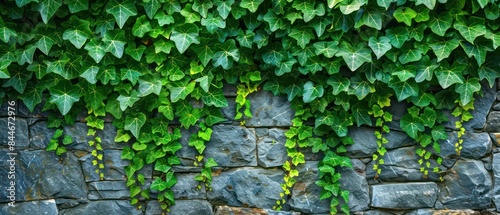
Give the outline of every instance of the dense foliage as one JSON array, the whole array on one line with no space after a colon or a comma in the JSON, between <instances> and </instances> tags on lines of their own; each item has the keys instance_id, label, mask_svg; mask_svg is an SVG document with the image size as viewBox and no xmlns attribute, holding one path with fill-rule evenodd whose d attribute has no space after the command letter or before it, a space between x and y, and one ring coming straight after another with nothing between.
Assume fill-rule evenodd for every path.
<instances>
[{"instance_id":1,"label":"dense foliage","mask_svg":"<svg viewBox=\"0 0 500 215\"><path fill-rule=\"evenodd\" d=\"M412 106L400 120L400 128L419 143L418 153L423 173L441 170L431 165L432 151L440 152L438 140L446 139L443 110L452 110L460 119L455 125L463 135L462 123L470 118L475 94L480 93L482 80L492 86L499 75L500 9L497 0L325 0L269 0L110 0L104 1L70 0L2 0L0 4L0 98L21 99L31 111L45 100L43 110L58 109L65 118L49 117L49 126L54 128L73 123L82 109L89 110L85 120L89 128L97 172L104 168L101 141L95 131L104 127L103 117L108 113L116 118L113 123L119 129L115 141L132 142L133 146L124 148L122 158L132 161L126 170L133 205L137 203L140 197L150 198L150 190L156 190L165 210L175 201L170 189L176 182L171 166L180 163L175 154L180 148L181 129L196 126L198 132L189 137L189 144L199 152L194 165L204 166L196 179L209 187L212 167L218 164L212 159L203 157L205 142L210 140L213 125L225 121L219 109L228 105L222 89L224 84L237 85L237 117L244 124L244 119L251 116L247 95L261 89L284 95L291 101L296 112L292 127L286 134L289 159L282 168L287 172L281 200L276 203L278 209L283 205L298 173L295 167L306 161L299 148L310 147L313 152L324 152L325 156L319 165L320 177L317 184L324 188L320 198L331 198L331 212L336 214L338 207L347 214L349 192L340 188L338 168L351 166L345 146L354 143L347 135L349 127L365 125L380 128L374 134L378 140L379 149L373 157L377 164L383 164L384 146L392 117L386 110L394 100L409 102ZM58 130L47 148L61 154L72 139ZM153 163L158 175L149 188L143 189L146 177L138 172L146 164ZM171 126L173 120L180 122L180 126ZM456 147L459 153L461 146L460 139ZM203 105L192 105L200 100Z\"/></svg>"}]
</instances>

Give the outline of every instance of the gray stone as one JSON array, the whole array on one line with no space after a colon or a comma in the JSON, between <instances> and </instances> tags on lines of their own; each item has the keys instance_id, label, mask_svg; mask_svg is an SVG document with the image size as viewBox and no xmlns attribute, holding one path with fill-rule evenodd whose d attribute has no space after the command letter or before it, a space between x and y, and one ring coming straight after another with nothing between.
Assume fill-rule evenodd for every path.
<instances>
[{"instance_id":1,"label":"gray stone","mask_svg":"<svg viewBox=\"0 0 500 215\"><path fill-rule=\"evenodd\" d=\"M391 100L391 104L388 108L387 106L387 111L389 112L393 115L392 120L392 121L388 123L388 125L391 129L401 131L403 130L400 127L400 120L407 111L406 111L410 106L411 108L410 104L405 101L398 102L396 98L392 98Z\"/></svg>"},{"instance_id":2,"label":"gray stone","mask_svg":"<svg viewBox=\"0 0 500 215\"><path fill-rule=\"evenodd\" d=\"M237 93L237 87L235 85L229 84L224 84L223 89L224 95L227 97L235 97L237 96L236 91Z\"/></svg>"},{"instance_id":3,"label":"gray stone","mask_svg":"<svg viewBox=\"0 0 500 215\"><path fill-rule=\"evenodd\" d=\"M413 210L405 212L404 215L433 215L435 212L435 210L431 209L415 209L417 210Z\"/></svg>"},{"instance_id":4,"label":"gray stone","mask_svg":"<svg viewBox=\"0 0 500 215\"><path fill-rule=\"evenodd\" d=\"M500 111L500 103L496 102L493 106L492 109L495 111Z\"/></svg>"},{"instance_id":5,"label":"gray stone","mask_svg":"<svg viewBox=\"0 0 500 215\"><path fill-rule=\"evenodd\" d=\"M0 187L10 187L11 181L15 183L16 195L16 201L27 201L45 199L48 197L58 198L85 199L87 191L85 183L82 177L82 172L80 166L76 157L70 153L60 158L52 152L40 151L21 151L15 157L15 168L12 175L8 172L13 169L0 168ZM0 150L0 160L7 161L12 157L7 150ZM0 189L0 202L8 202L8 194L6 189ZM13 175L16 178L7 178Z\"/></svg>"},{"instance_id":6,"label":"gray stone","mask_svg":"<svg viewBox=\"0 0 500 215\"><path fill-rule=\"evenodd\" d=\"M266 128L256 128L255 131L258 139L259 138L269 135L268 134L268 130L270 129Z\"/></svg>"},{"instance_id":7,"label":"gray stone","mask_svg":"<svg viewBox=\"0 0 500 215\"><path fill-rule=\"evenodd\" d=\"M250 110L253 115L253 117L246 120L246 125L258 127L263 126L291 126L292 122L295 112L291 108L290 102L284 97L275 96L271 93L266 91L259 91L249 95L247 98L251 101L251 106Z\"/></svg>"},{"instance_id":8,"label":"gray stone","mask_svg":"<svg viewBox=\"0 0 500 215\"><path fill-rule=\"evenodd\" d=\"M499 137L500 139L500 133L489 133L491 139L493 144L498 147L499 146L500 146L498 139Z\"/></svg>"},{"instance_id":9,"label":"gray stone","mask_svg":"<svg viewBox=\"0 0 500 215\"><path fill-rule=\"evenodd\" d=\"M226 99L228 102L228 106L226 107L221 108L221 112L224 117L229 120L234 121L236 116L236 103L234 98L226 98Z\"/></svg>"},{"instance_id":10,"label":"gray stone","mask_svg":"<svg viewBox=\"0 0 500 215\"><path fill-rule=\"evenodd\" d=\"M101 146L105 149L122 149L126 146L130 146L129 144L123 143L118 143L113 140L115 139L117 132L117 128L113 125L110 123L105 123L104 125L104 129L102 130L97 130L96 135L96 137L100 137L102 142L101 141Z\"/></svg>"},{"instance_id":11,"label":"gray stone","mask_svg":"<svg viewBox=\"0 0 500 215\"><path fill-rule=\"evenodd\" d=\"M378 210L369 210L364 212L363 211L362 215L392 215L394 214L389 212Z\"/></svg>"},{"instance_id":12,"label":"gray stone","mask_svg":"<svg viewBox=\"0 0 500 215\"><path fill-rule=\"evenodd\" d=\"M430 182L420 182L418 183L390 184L376 185L372 186L372 194L371 205L372 207L392 209L409 209L428 208L433 207L437 197L438 189L436 183Z\"/></svg>"},{"instance_id":13,"label":"gray stone","mask_svg":"<svg viewBox=\"0 0 500 215\"><path fill-rule=\"evenodd\" d=\"M300 215L300 213L299 212L287 211L277 211L268 209L256 208L237 207L223 206L216 206L215 209L215 215Z\"/></svg>"},{"instance_id":14,"label":"gray stone","mask_svg":"<svg viewBox=\"0 0 500 215\"><path fill-rule=\"evenodd\" d=\"M176 174L177 183L172 187L172 190L176 199L202 199L206 198L206 193L204 185L202 185L202 188L198 190L197 187L199 183L199 182L194 180L194 177L198 174Z\"/></svg>"},{"instance_id":15,"label":"gray stone","mask_svg":"<svg viewBox=\"0 0 500 215\"><path fill-rule=\"evenodd\" d=\"M404 132L392 130L390 132L384 135L384 136L389 142L383 145L387 149L393 149L398 148L415 145L415 140L410 137Z\"/></svg>"},{"instance_id":16,"label":"gray stone","mask_svg":"<svg viewBox=\"0 0 500 215\"><path fill-rule=\"evenodd\" d=\"M28 126L26 120L18 117L13 118L0 118L0 128L3 128L0 132L0 146L10 147L11 145L13 150L17 150L24 149L29 147L29 136L28 138L29 132ZM10 130L11 127L14 130ZM9 146L9 142L11 142L10 144Z\"/></svg>"},{"instance_id":17,"label":"gray stone","mask_svg":"<svg viewBox=\"0 0 500 215\"><path fill-rule=\"evenodd\" d=\"M74 208L62 209L59 214L83 215L96 214L118 214L137 215L141 215L143 214L141 210L137 209L137 205L130 205L130 200L104 200L100 201L91 201L86 204L82 204Z\"/></svg>"},{"instance_id":18,"label":"gray stone","mask_svg":"<svg viewBox=\"0 0 500 215\"><path fill-rule=\"evenodd\" d=\"M282 166L288 158L286 149L285 144L287 137L284 135L285 131L281 129L268 129L268 136L260 139L257 144L258 152L258 164L263 167L273 167Z\"/></svg>"},{"instance_id":19,"label":"gray stone","mask_svg":"<svg viewBox=\"0 0 500 215\"><path fill-rule=\"evenodd\" d=\"M474 129L481 130L484 126L488 132L490 125L487 125L487 117L490 110L495 100L496 91L496 87L490 88L486 81L482 81L481 84L482 88L483 96L476 96L475 98L474 105L475 109L471 111L473 118L462 125L468 131ZM455 128L455 122L459 119L451 115L450 112L444 112L451 120L443 124L449 128Z\"/></svg>"},{"instance_id":20,"label":"gray stone","mask_svg":"<svg viewBox=\"0 0 500 215\"><path fill-rule=\"evenodd\" d=\"M90 191L88 197L90 200L105 199L128 199L130 196L130 191L128 187L126 186L126 182L124 181L99 181L97 182L93 182L89 183L89 189Z\"/></svg>"},{"instance_id":21,"label":"gray stone","mask_svg":"<svg viewBox=\"0 0 500 215\"><path fill-rule=\"evenodd\" d=\"M478 133L466 132L463 136L463 142L462 144L463 148L460 153L461 157L473 159L479 159L487 154L491 153L492 149L492 142L490 136L486 133ZM448 139L439 141L441 149L441 153L439 154L443 159L443 165L447 167L451 167L456 161L459 157L455 149L455 145L458 141L457 132L448 132Z\"/></svg>"},{"instance_id":22,"label":"gray stone","mask_svg":"<svg viewBox=\"0 0 500 215\"><path fill-rule=\"evenodd\" d=\"M170 214L177 215L175 214L184 215L213 215L212 206L208 201L202 200L176 200L174 205L170 206ZM146 210L145 215L162 215L166 212L162 210L159 202L155 201L149 201Z\"/></svg>"},{"instance_id":23,"label":"gray stone","mask_svg":"<svg viewBox=\"0 0 500 215\"><path fill-rule=\"evenodd\" d=\"M35 201L23 202L17 202L13 205L16 207L12 207L7 204L0 204L1 205L0 214L8 215L11 214L11 215L18 214L20 215L39 214L55 215L59 214L58 209L56 205L56 201L54 199L50 199L48 200Z\"/></svg>"},{"instance_id":24,"label":"gray stone","mask_svg":"<svg viewBox=\"0 0 500 215\"><path fill-rule=\"evenodd\" d=\"M282 190L280 184L283 183L283 178L284 174L282 170L274 169L261 169L257 168L243 167L233 171L223 172L214 177L211 185L213 189L207 192L207 196L210 201L215 204L234 206L243 206L263 208L272 208L275 204L277 200L281 199L279 195Z\"/></svg>"},{"instance_id":25,"label":"gray stone","mask_svg":"<svg viewBox=\"0 0 500 215\"><path fill-rule=\"evenodd\" d=\"M376 142L377 140L373 133L377 130L376 129L365 127L354 127L349 130L348 136L352 137L354 144L347 146L347 151L346 155L350 157L355 158L371 157L373 153L375 153L378 147Z\"/></svg>"},{"instance_id":26,"label":"gray stone","mask_svg":"<svg viewBox=\"0 0 500 215\"><path fill-rule=\"evenodd\" d=\"M500 153L495 153L497 154L493 154L493 162L492 166L493 172L494 185L493 190L493 200L495 204L497 211L499 211L500 213Z\"/></svg>"},{"instance_id":27,"label":"gray stone","mask_svg":"<svg viewBox=\"0 0 500 215\"><path fill-rule=\"evenodd\" d=\"M329 203L330 203L328 199L322 200L319 199L321 192L322 188L315 184L319 177L318 162L312 161L307 161L306 163L302 164L297 167L300 173L296 179L297 181L293 187L291 199L288 201L292 209L304 213L328 213L330 210Z\"/></svg>"},{"instance_id":28,"label":"gray stone","mask_svg":"<svg viewBox=\"0 0 500 215\"><path fill-rule=\"evenodd\" d=\"M424 174L420 171L421 165L417 162L420 158L415 152L417 147L406 147L392 150L386 152L382 159L384 160L384 164L378 167L382 170L377 180L392 182L420 181L440 181L440 176L436 173L429 171L428 176L424 178ZM367 178L375 178L375 172L373 169L373 161L367 166ZM437 162L431 159L429 162L431 163L431 168L438 166ZM444 169L446 168L439 165L440 169Z\"/></svg>"},{"instance_id":29,"label":"gray stone","mask_svg":"<svg viewBox=\"0 0 500 215\"><path fill-rule=\"evenodd\" d=\"M89 201L82 199L83 200L66 199L55 199L57 206L59 209L63 209L72 208L79 205L83 203L87 203Z\"/></svg>"},{"instance_id":30,"label":"gray stone","mask_svg":"<svg viewBox=\"0 0 500 215\"><path fill-rule=\"evenodd\" d=\"M488 117L486 123L485 131L490 132L500 132L500 111L491 111L488 115Z\"/></svg>"},{"instance_id":31,"label":"gray stone","mask_svg":"<svg viewBox=\"0 0 500 215\"><path fill-rule=\"evenodd\" d=\"M29 140L30 144L30 148L35 149L45 149L53 135L54 135L55 129L48 129L46 121L40 121L29 126L30 137Z\"/></svg>"},{"instance_id":32,"label":"gray stone","mask_svg":"<svg viewBox=\"0 0 500 215\"><path fill-rule=\"evenodd\" d=\"M213 158L217 162L219 166L227 167L246 166L257 166L256 145L256 139L254 129L250 129L238 126L228 125L217 125L212 127L213 131L211 139L206 144L206 148L204 153L206 157Z\"/></svg>"},{"instance_id":33,"label":"gray stone","mask_svg":"<svg viewBox=\"0 0 500 215\"><path fill-rule=\"evenodd\" d=\"M189 167L193 166L195 160L198 153L196 149L188 144L190 139L191 135L197 133L199 129L198 127L193 126L188 129L181 129L181 133L182 137L181 136L180 142L182 146L183 147L174 154L178 157L179 157L182 166L189 166Z\"/></svg>"},{"instance_id":34,"label":"gray stone","mask_svg":"<svg viewBox=\"0 0 500 215\"><path fill-rule=\"evenodd\" d=\"M89 151L93 150L89 147L88 141L93 139L93 137L87 135L88 130L88 126L84 123L76 123L71 126L65 126L64 129L64 135L68 135L72 137L73 141L74 142L70 144L65 148L70 149L75 149Z\"/></svg>"},{"instance_id":35,"label":"gray stone","mask_svg":"<svg viewBox=\"0 0 500 215\"><path fill-rule=\"evenodd\" d=\"M439 184L440 191L438 200L445 209L482 209L489 208L491 204L492 198L491 190L492 182L489 174L484 167L483 163L481 161L473 160L458 160L454 166L448 172L444 177L444 182Z\"/></svg>"},{"instance_id":36,"label":"gray stone","mask_svg":"<svg viewBox=\"0 0 500 215\"><path fill-rule=\"evenodd\" d=\"M348 204L351 212L360 211L369 209L370 200L368 183L367 183L365 171L366 167L362 161L356 159L352 159L353 168L342 168L340 171L342 177L340 181L342 189L347 190L350 192Z\"/></svg>"}]
</instances>

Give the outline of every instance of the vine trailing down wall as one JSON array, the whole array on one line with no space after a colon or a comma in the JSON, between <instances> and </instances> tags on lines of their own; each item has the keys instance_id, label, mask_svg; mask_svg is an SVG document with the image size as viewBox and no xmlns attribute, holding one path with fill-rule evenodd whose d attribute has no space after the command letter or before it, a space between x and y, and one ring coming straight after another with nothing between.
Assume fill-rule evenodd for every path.
<instances>
[{"instance_id":1,"label":"vine trailing down wall","mask_svg":"<svg viewBox=\"0 0 500 215\"><path fill-rule=\"evenodd\" d=\"M286 143L289 159L282 168L286 171L281 200L276 202L275 210L282 207L299 173L296 167L305 162L302 148L309 148L314 152L324 152L325 156L319 164L320 176L316 184L323 188L321 199L331 199L331 213L350 212L346 203L350 193L340 188L338 167L351 167L350 159L345 156L346 146L354 142L347 134L350 127L365 125L376 127L378 149L373 158L376 162L374 169L380 174L379 164L383 164L384 146L392 117L386 110L394 100L409 102L411 106L400 120L400 128L419 143L417 151L422 173L441 172L432 160L441 161L438 140L446 139L445 127L440 124L448 120L441 111L449 111L461 119L456 122L459 138L455 146L458 154L462 147L463 123L472 117L474 96L480 93L481 81L493 86L495 78L500 77L500 57L497 49L500 44L500 5L496 0L328 0L324 1L304 0L180 0L116 0L100 1L76 0L2 0L0 4L0 81L2 85L0 98L22 100L30 110L45 100L43 110L59 110L64 117L49 116L48 127L57 128L73 123L81 110L88 110L86 121L96 168L102 179L104 166L101 140L95 131L104 129L104 115L110 114L116 119L112 122L118 129L115 141L134 143L123 149L122 158L130 161L126 174L132 204L137 204L140 198L149 198L150 191L155 190L164 210L174 203L173 193L170 189L176 182L172 167L181 161L174 155L180 148L181 129L196 127L198 132L189 137L189 145L198 151L194 165L202 167L195 179L209 188L212 177L211 168L218 165L212 158L204 157L205 143L211 139L212 126L225 120L219 109L228 105L222 89L224 84L237 85L236 107L242 126L251 114L247 96L254 91L263 90L286 95L296 112L292 127L286 133ZM65 153L65 145L73 141L59 129L47 148L59 154ZM144 187L145 176L138 172L147 164L153 164L157 176L149 187ZM171 126L173 121L179 122L180 126ZM199 100L203 105L192 105Z\"/></svg>"}]
</instances>

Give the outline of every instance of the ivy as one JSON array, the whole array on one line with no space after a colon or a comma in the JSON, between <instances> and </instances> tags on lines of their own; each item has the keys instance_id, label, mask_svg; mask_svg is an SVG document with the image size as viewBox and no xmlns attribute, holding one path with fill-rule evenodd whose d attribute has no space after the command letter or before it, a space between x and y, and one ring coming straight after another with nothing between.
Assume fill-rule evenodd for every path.
<instances>
[{"instance_id":1,"label":"ivy","mask_svg":"<svg viewBox=\"0 0 500 215\"><path fill-rule=\"evenodd\" d=\"M471 119L474 101L486 81L491 88L500 75L499 58L500 34L497 22L500 9L496 0L451 1L419 0L397 1L392 0L314 1L215 0L211 1L187 0L150 0L146 1L116 0L101 2L66 0L9 0L0 2L0 98L20 98L31 111L43 104L42 110L54 110L64 116L49 116L48 126L56 129L73 124L81 110L88 112L85 118L94 164L101 178L104 165L101 140L97 132L104 127L104 117L108 114L114 117L113 124L117 129L116 142L132 143L123 149L122 158L131 161L126 170L132 205L150 197L150 190L156 191L165 211L176 201L170 188L177 182L172 167L181 161L174 155L180 148L181 129L195 128L188 145L198 151L195 163L203 169L195 179L210 190L211 172L218 162L204 156L205 145L210 139L213 125L226 121L219 109L229 106L222 87L229 84L236 86L236 118L242 125L253 115L249 95L262 89L288 98L295 110L293 125L286 133L289 159L283 166L285 175L281 200L277 202L276 209L285 204L286 195L290 195L299 173L296 168L305 162L304 149L326 154L319 165L320 175L317 185L323 188L320 198L330 200L331 212L350 213L347 203L349 192L340 188L340 168L349 168L350 163L345 154L347 145L354 144L349 137L349 129L354 126L376 126L377 151L373 156L374 162L382 166L385 152L384 146L392 117L387 109L393 101L410 103L398 126L418 143L417 152L423 174L428 175L430 171L442 173L433 161L441 162L439 141L447 138L442 111L450 110L458 119L455 124L459 139L455 146L458 154L463 146L464 123ZM72 142L62 130L57 130L46 149L64 154L65 145ZM152 164L156 173L151 186L145 187L145 176L138 172L147 164Z\"/></svg>"}]
</instances>

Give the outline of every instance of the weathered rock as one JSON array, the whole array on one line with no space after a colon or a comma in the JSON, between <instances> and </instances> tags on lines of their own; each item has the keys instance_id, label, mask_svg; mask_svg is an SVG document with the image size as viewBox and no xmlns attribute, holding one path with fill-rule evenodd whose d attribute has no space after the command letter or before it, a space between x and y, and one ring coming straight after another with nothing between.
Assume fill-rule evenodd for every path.
<instances>
[{"instance_id":1,"label":"weathered rock","mask_svg":"<svg viewBox=\"0 0 500 215\"><path fill-rule=\"evenodd\" d=\"M202 185L202 189L197 190L197 184L198 186L199 182L194 180L195 175L197 174L176 174L177 183L172 187L172 190L176 199L202 199L206 198L206 193L204 185Z\"/></svg>"},{"instance_id":2,"label":"weathered rock","mask_svg":"<svg viewBox=\"0 0 500 215\"><path fill-rule=\"evenodd\" d=\"M224 84L223 89L224 95L227 97L235 97L237 96L236 91L237 93L237 87L235 85L229 84Z\"/></svg>"},{"instance_id":3,"label":"weathered rock","mask_svg":"<svg viewBox=\"0 0 500 215\"><path fill-rule=\"evenodd\" d=\"M295 112L291 108L290 102L284 97L275 96L271 93L266 91L259 91L249 95L247 98L251 101L251 106L250 110L253 115L253 117L246 120L246 126L277 126L279 127L284 126L291 126L293 117Z\"/></svg>"},{"instance_id":4,"label":"weathered rock","mask_svg":"<svg viewBox=\"0 0 500 215\"><path fill-rule=\"evenodd\" d=\"M104 173L104 180L126 180L126 176L125 172L124 167L128 165L130 161L121 159L121 150L103 150L103 158L105 166L102 172ZM96 168L92 163L92 159L97 159L89 154L79 159L83 161L82 166L85 182L100 181L99 174L95 172ZM144 174L147 179L152 177L152 165L146 165L138 172Z\"/></svg>"},{"instance_id":5,"label":"weathered rock","mask_svg":"<svg viewBox=\"0 0 500 215\"><path fill-rule=\"evenodd\" d=\"M415 209L417 210L413 210L405 212L404 215L433 215L436 211L432 209Z\"/></svg>"},{"instance_id":6,"label":"weathered rock","mask_svg":"<svg viewBox=\"0 0 500 215\"><path fill-rule=\"evenodd\" d=\"M130 205L130 200L103 200L101 201L91 201L86 204L82 204L76 207L72 208L64 209L60 211L60 214L82 215L95 214L118 214L139 215L143 215L142 211L138 210L134 204L134 206Z\"/></svg>"},{"instance_id":7,"label":"weathered rock","mask_svg":"<svg viewBox=\"0 0 500 215\"><path fill-rule=\"evenodd\" d=\"M269 129L267 128L255 128L255 131L257 138L261 138L268 135Z\"/></svg>"},{"instance_id":8,"label":"weathered rock","mask_svg":"<svg viewBox=\"0 0 500 215\"><path fill-rule=\"evenodd\" d=\"M88 141L93 139L92 137L87 135L88 130L88 126L84 123L76 123L71 126L65 126L64 129L64 135L68 135L72 137L73 141L73 143L68 145L66 148L69 149L75 149L89 151L93 150L89 147Z\"/></svg>"},{"instance_id":9,"label":"weathered rock","mask_svg":"<svg viewBox=\"0 0 500 215\"><path fill-rule=\"evenodd\" d=\"M30 136L29 140L30 144L30 148L35 149L45 149L53 135L54 135L55 129L48 129L46 121L40 121L29 126Z\"/></svg>"},{"instance_id":10,"label":"weathered rock","mask_svg":"<svg viewBox=\"0 0 500 215\"><path fill-rule=\"evenodd\" d=\"M90 200L107 199L126 199L130 197L130 193L129 189L126 185L126 181L100 181L96 182L93 182L89 183L89 189L90 191L88 197Z\"/></svg>"},{"instance_id":11,"label":"weathered rock","mask_svg":"<svg viewBox=\"0 0 500 215\"><path fill-rule=\"evenodd\" d=\"M207 192L207 196L210 201L215 204L234 206L243 206L263 208L272 208L277 200L281 199L279 194L282 190L280 184L283 183L283 171L275 169L264 169L244 167L233 171L223 172L214 177L211 185L213 189Z\"/></svg>"},{"instance_id":12,"label":"weathered rock","mask_svg":"<svg viewBox=\"0 0 500 215\"><path fill-rule=\"evenodd\" d=\"M378 210L369 210L364 212L363 211L362 215L392 215L394 214L389 212Z\"/></svg>"},{"instance_id":13,"label":"weathered rock","mask_svg":"<svg viewBox=\"0 0 500 215\"><path fill-rule=\"evenodd\" d=\"M208 201L202 200L176 200L174 205L170 206L170 214L195 215L213 215L212 206ZM147 207L145 215L161 215L166 213L162 210L159 203L156 201L148 201Z\"/></svg>"},{"instance_id":14,"label":"weathered rock","mask_svg":"<svg viewBox=\"0 0 500 215\"><path fill-rule=\"evenodd\" d=\"M430 171L427 177L424 177L424 174L420 171L421 165L417 162L420 158L415 152L417 147L406 147L392 150L386 152L382 159L384 160L384 164L379 166L381 172L378 177L378 180L391 182L422 181L440 181L440 176L434 172ZM375 178L375 172L373 168L374 163L372 161L367 168L367 178ZM434 160L430 160L431 166L432 167L438 166ZM446 168L441 166L440 169L444 169Z\"/></svg>"},{"instance_id":15,"label":"weathered rock","mask_svg":"<svg viewBox=\"0 0 500 215\"><path fill-rule=\"evenodd\" d=\"M500 111L491 111L488 115L488 117L486 121L486 124L485 131L490 132L500 132Z\"/></svg>"},{"instance_id":16,"label":"weathered rock","mask_svg":"<svg viewBox=\"0 0 500 215\"><path fill-rule=\"evenodd\" d=\"M129 144L123 143L118 143L113 140L115 139L117 132L117 128L113 125L110 123L105 123L104 125L104 129L102 130L97 130L96 135L96 137L100 137L102 142L101 141L101 146L105 149L122 149L126 146L130 146Z\"/></svg>"},{"instance_id":17,"label":"weathered rock","mask_svg":"<svg viewBox=\"0 0 500 215\"><path fill-rule=\"evenodd\" d=\"M490 176L484 167L483 163L481 161L473 160L458 160L454 166L448 172L444 177L444 182L439 184L440 191L438 200L445 209L484 209L490 207L492 198L491 190L492 184Z\"/></svg>"},{"instance_id":18,"label":"weathered rock","mask_svg":"<svg viewBox=\"0 0 500 215\"><path fill-rule=\"evenodd\" d=\"M287 211L276 211L268 209L254 208L237 207L221 206L216 206L215 211L215 215L267 215L300 215L300 213L299 212Z\"/></svg>"},{"instance_id":19,"label":"weathered rock","mask_svg":"<svg viewBox=\"0 0 500 215\"><path fill-rule=\"evenodd\" d=\"M372 186L372 191L371 206L373 207L393 209L409 209L426 208L433 207L437 197L438 188L436 184L432 182L421 182L419 183L389 184L377 185Z\"/></svg>"},{"instance_id":20,"label":"weathered rock","mask_svg":"<svg viewBox=\"0 0 500 215\"><path fill-rule=\"evenodd\" d=\"M20 151L15 158L15 167L14 174L15 178L10 178L8 173L12 169L0 168L0 186L5 188L10 186L11 181L15 182L16 196L16 201L26 201L44 199L48 197L55 198L64 198L81 199L86 197L87 190L83 179L80 166L76 157L69 153L59 161L60 158L52 152L40 151ZM13 156L8 155L9 151L5 150L0 150L0 160L7 161ZM7 193L7 189L0 189L0 202L8 202Z\"/></svg>"},{"instance_id":21,"label":"weathered rock","mask_svg":"<svg viewBox=\"0 0 500 215\"><path fill-rule=\"evenodd\" d=\"M475 109L471 111L473 118L463 124L463 125L466 130L475 129L480 130L485 126L486 122L486 118L495 100L496 90L496 86L490 87L486 81L481 81L483 96L476 96L474 103L474 107Z\"/></svg>"},{"instance_id":22,"label":"weathered rock","mask_svg":"<svg viewBox=\"0 0 500 215\"><path fill-rule=\"evenodd\" d=\"M477 133L467 132L463 137L463 142L462 144L463 148L460 153L460 156L464 158L479 159L487 154L491 153L492 149L492 142L490 136L486 133ZM456 161L459 157L455 149L455 145L458 141L457 132L448 132L448 139L439 141L441 149L441 153L439 154L443 159L443 165L447 167L451 167Z\"/></svg>"},{"instance_id":23,"label":"weathered rock","mask_svg":"<svg viewBox=\"0 0 500 215\"><path fill-rule=\"evenodd\" d=\"M0 128L3 128L0 132L0 146L10 147L11 145L13 150L19 150L24 149L29 147L29 136L28 138L29 131L26 119L23 119L18 117L10 120L7 118L0 118ZM11 142L10 144L9 146L9 142Z\"/></svg>"},{"instance_id":24,"label":"weathered rock","mask_svg":"<svg viewBox=\"0 0 500 215\"><path fill-rule=\"evenodd\" d=\"M315 184L319 176L319 171L317 166L318 162L313 161L309 161L304 164L299 165L297 168L300 173L296 179L297 181L293 187L291 199L288 201L290 206L293 210L305 213L327 213L330 211L329 202L328 200L321 200L319 199L322 188Z\"/></svg>"},{"instance_id":25,"label":"weathered rock","mask_svg":"<svg viewBox=\"0 0 500 215\"><path fill-rule=\"evenodd\" d=\"M24 214L28 215L29 214L42 214L55 215L59 214L58 211L56 203L54 199L50 199L48 200L35 201L23 202L18 202L14 203L15 207L12 207L7 204L0 204L1 205L0 214L8 215L10 214L14 215L15 214L23 215Z\"/></svg>"},{"instance_id":26,"label":"weathered rock","mask_svg":"<svg viewBox=\"0 0 500 215\"><path fill-rule=\"evenodd\" d=\"M59 209L63 209L72 208L79 205L83 203L87 203L89 201L85 199L78 200L70 199L56 199L55 201Z\"/></svg>"},{"instance_id":27,"label":"weathered rock","mask_svg":"<svg viewBox=\"0 0 500 215\"><path fill-rule=\"evenodd\" d=\"M492 166L493 172L494 185L493 190L493 200L495 204L497 211L499 211L500 213L500 153L497 153L493 155L493 162Z\"/></svg>"},{"instance_id":28,"label":"weathered rock","mask_svg":"<svg viewBox=\"0 0 500 215\"><path fill-rule=\"evenodd\" d=\"M182 146L182 148L178 150L175 154L180 159L182 167L183 166L193 166L193 164L196 159L196 155L198 155L198 154L197 150L193 147L189 145L189 140L191 136L191 135L197 133L199 129L198 127L193 126L188 129L182 129L181 132L182 138L181 136L180 142Z\"/></svg>"},{"instance_id":29,"label":"weathered rock","mask_svg":"<svg viewBox=\"0 0 500 215\"><path fill-rule=\"evenodd\" d=\"M354 140L354 144L347 146L347 156L354 158L371 157L373 153L375 153L378 147L376 142L377 140L373 133L377 130L376 129L364 127L355 127L350 129L348 135Z\"/></svg>"},{"instance_id":30,"label":"weathered rock","mask_svg":"<svg viewBox=\"0 0 500 215\"><path fill-rule=\"evenodd\" d=\"M226 98L228 102L228 106L226 107L221 108L221 112L223 116L227 119L231 121L234 121L236 116L236 103L234 98Z\"/></svg>"},{"instance_id":31,"label":"weathered rock","mask_svg":"<svg viewBox=\"0 0 500 215\"><path fill-rule=\"evenodd\" d=\"M410 137L404 132L393 130L383 136L389 141L389 142L383 145L387 149L393 149L398 148L415 145L415 140Z\"/></svg>"},{"instance_id":32,"label":"weathered rock","mask_svg":"<svg viewBox=\"0 0 500 215\"><path fill-rule=\"evenodd\" d=\"M493 110L496 111L500 111L500 103L499 102L495 102L493 106L492 107Z\"/></svg>"},{"instance_id":33,"label":"weathered rock","mask_svg":"<svg viewBox=\"0 0 500 215\"><path fill-rule=\"evenodd\" d=\"M218 125L213 127L213 131L211 139L206 143L205 156L212 158L217 162L219 166L233 167L238 166L257 166L256 145L256 139L254 129L248 129L243 127L230 125Z\"/></svg>"},{"instance_id":34,"label":"weathered rock","mask_svg":"<svg viewBox=\"0 0 500 215\"><path fill-rule=\"evenodd\" d=\"M348 204L351 212L360 211L369 209L370 200L368 182L367 184L366 176L365 172L366 168L365 164L361 161L356 159L352 159L353 168L342 168L340 171L342 177L340 180L341 188L349 191L350 192Z\"/></svg>"},{"instance_id":35,"label":"weathered rock","mask_svg":"<svg viewBox=\"0 0 500 215\"><path fill-rule=\"evenodd\" d=\"M275 167L283 165L287 159L287 153L285 145L286 140L286 136L284 135L285 131L281 129L269 129L267 136L260 139L257 144L258 152L258 165L265 167Z\"/></svg>"},{"instance_id":36,"label":"weathered rock","mask_svg":"<svg viewBox=\"0 0 500 215\"><path fill-rule=\"evenodd\" d=\"M400 127L400 120L404 115L407 111L406 111L410 106L411 108L410 104L405 101L398 102L396 98L391 98L391 104L388 108L387 106L387 111L389 112L393 115L392 120L392 121L388 123L388 125L391 129L401 131L403 130Z\"/></svg>"}]
</instances>

